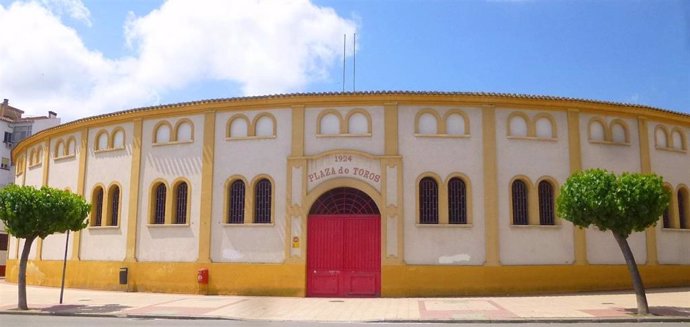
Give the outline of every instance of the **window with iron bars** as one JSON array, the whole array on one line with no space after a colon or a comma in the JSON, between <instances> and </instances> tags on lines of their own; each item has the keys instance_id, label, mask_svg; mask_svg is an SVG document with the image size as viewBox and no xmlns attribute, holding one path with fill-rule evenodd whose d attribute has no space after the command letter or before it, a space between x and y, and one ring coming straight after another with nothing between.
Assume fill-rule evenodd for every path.
<instances>
[{"instance_id":1,"label":"window with iron bars","mask_svg":"<svg viewBox=\"0 0 690 327\"><path fill-rule=\"evenodd\" d=\"M438 186L436 181L430 177L423 177L419 183L419 224L438 224L439 220L438 207Z\"/></svg>"}]
</instances>

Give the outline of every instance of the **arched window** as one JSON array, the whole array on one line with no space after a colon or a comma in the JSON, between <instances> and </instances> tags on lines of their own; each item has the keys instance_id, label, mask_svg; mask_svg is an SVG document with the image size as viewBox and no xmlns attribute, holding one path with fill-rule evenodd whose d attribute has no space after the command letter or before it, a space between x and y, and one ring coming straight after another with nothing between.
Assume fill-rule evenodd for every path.
<instances>
[{"instance_id":1,"label":"arched window","mask_svg":"<svg viewBox=\"0 0 690 327\"><path fill-rule=\"evenodd\" d=\"M271 182L267 179L260 179L256 184L255 189L254 214L255 216L254 223L271 223L271 208L272 204L271 193Z\"/></svg>"},{"instance_id":2,"label":"arched window","mask_svg":"<svg viewBox=\"0 0 690 327\"><path fill-rule=\"evenodd\" d=\"M629 142L627 129L620 120L611 124L611 135L612 139L611 141L615 143L621 143L621 144Z\"/></svg>"},{"instance_id":3,"label":"arched window","mask_svg":"<svg viewBox=\"0 0 690 327\"><path fill-rule=\"evenodd\" d=\"M247 118L243 115L239 115L231 118L228 129L227 137L232 138L244 138L248 137L249 124Z\"/></svg>"},{"instance_id":4,"label":"arched window","mask_svg":"<svg viewBox=\"0 0 690 327\"><path fill-rule=\"evenodd\" d=\"M70 138L67 142L67 155L74 155L76 150L76 141L72 138Z\"/></svg>"},{"instance_id":5,"label":"arched window","mask_svg":"<svg viewBox=\"0 0 690 327\"><path fill-rule=\"evenodd\" d=\"M509 129L509 136L527 137L529 133L528 132L528 127L527 118L520 115L516 115L510 118Z\"/></svg>"},{"instance_id":6,"label":"arched window","mask_svg":"<svg viewBox=\"0 0 690 327\"><path fill-rule=\"evenodd\" d=\"M606 139L605 125L600 121L598 120L593 120L590 122L589 129L589 139L593 141L605 141Z\"/></svg>"},{"instance_id":7,"label":"arched window","mask_svg":"<svg viewBox=\"0 0 690 327\"><path fill-rule=\"evenodd\" d=\"M454 113L447 116L445 121L446 125L446 134L453 135L466 135L467 133L465 127L466 123L465 119L462 115L457 113Z\"/></svg>"},{"instance_id":8,"label":"arched window","mask_svg":"<svg viewBox=\"0 0 690 327\"><path fill-rule=\"evenodd\" d=\"M245 195L245 185L244 181L240 180L234 180L230 185L228 193L228 218L227 222L231 224L244 224Z\"/></svg>"},{"instance_id":9,"label":"arched window","mask_svg":"<svg viewBox=\"0 0 690 327\"><path fill-rule=\"evenodd\" d=\"M268 137L275 136L275 130L274 121L271 116L267 114L264 114L255 120L254 126L255 132L255 136L260 137Z\"/></svg>"},{"instance_id":10,"label":"arched window","mask_svg":"<svg viewBox=\"0 0 690 327\"><path fill-rule=\"evenodd\" d=\"M673 148L677 150L685 150L686 148L683 133L678 130L674 130L671 134L672 136L672 140Z\"/></svg>"},{"instance_id":11,"label":"arched window","mask_svg":"<svg viewBox=\"0 0 690 327\"><path fill-rule=\"evenodd\" d=\"M171 129L170 125L166 122L164 122L158 126L155 131L155 138L154 143L169 143L171 140Z\"/></svg>"},{"instance_id":12,"label":"arched window","mask_svg":"<svg viewBox=\"0 0 690 327\"><path fill-rule=\"evenodd\" d=\"M319 124L319 134L332 135L340 134L340 118L334 113L324 115L320 120Z\"/></svg>"},{"instance_id":13,"label":"arched window","mask_svg":"<svg viewBox=\"0 0 690 327\"><path fill-rule=\"evenodd\" d=\"M535 125L536 132L536 136L539 138L545 138L547 139L554 138L553 127L552 122L549 118L543 117L538 119L537 118Z\"/></svg>"},{"instance_id":14,"label":"arched window","mask_svg":"<svg viewBox=\"0 0 690 327\"><path fill-rule=\"evenodd\" d=\"M554 200L553 187L550 182L546 181L541 181L538 185L539 211L540 225L554 225L555 223Z\"/></svg>"},{"instance_id":15,"label":"arched window","mask_svg":"<svg viewBox=\"0 0 690 327\"><path fill-rule=\"evenodd\" d=\"M187 224L188 200L188 186L186 182L181 182L176 185L175 191L174 189L175 199L174 203L175 205L175 224Z\"/></svg>"},{"instance_id":16,"label":"arched window","mask_svg":"<svg viewBox=\"0 0 690 327\"><path fill-rule=\"evenodd\" d=\"M182 121L181 123L177 123L179 124L176 129L176 141L179 142L188 142L193 140L193 127L191 122L187 121Z\"/></svg>"},{"instance_id":17,"label":"arched window","mask_svg":"<svg viewBox=\"0 0 690 327\"><path fill-rule=\"evenodd\" d=\"M659 124L656 128L655 133L655 142L657 147L663 148L667 148L669 145L668 139L668 135L664 127L660 125Z\"/></svg>"},{"instance_id":18,"label":"arched window","mask_svg":"<svg viewBox=\"0 0 690 327\"><path fill-rule=\"evenodd\" d=\"M124 131L120 129L116 131L115 131L113 135L113 148L116 149L120 149L124 148L125 136Z\"/></svg>"},{"instance_id":19,"label":"arched window","mask_svg":"<svg viewBox=\"0 0 690 327\"><path fill-rule=\"evenodd\" d=\"M154 197L152 203L153 207L153 211L152 224L165 224L165 207L167 191L166 184L160 183L155 186L154 191Z\"/></svg>"},{"instance_id":20,"label":"arched window","mask_svg":"<svg viewBox=\"0 0 690 327\"><path fill-rule=\"evenodd\" d=\"M417 133L425 135L434 135L438 134L438 119L433 113L427 112L420 115L417 124Z\"/></svg>"},{"instance_id":21,"label":"arched window","mask_svg":"<svg viewBox=\"0 0 690 327\"><path fill-rule=\"evenodd\" d=\"M108 136L107 132L103 131L104 132L99 133L97 137L96 146L96 150L104 150L108 148Z\"/></svg>"},{"instance_id":22,"label":"arched window","mask_svg":"<svg viewBox=\"0 0 690 327\"><path fill-rule=\"evenodd\" d=\"M102 222L103 206L103 199L104 193L103 188L99 186L94 190L92 200L93 205L93 209L92 214L93 214L92 221L92 226L101 226Z\"/></svg>"},{"instance_id":23,"label":"arched window","mask_svg":"<svg viewBox=\"0 0 690 327\"><path fill-rule=\"evenodd\" d=\"M109 219L111 226L117 226L119 218L119 212L120 190L117 185L112 185L108 193L109 195L109 201L110 206Z\"/></svg>"},{"instance_id":24,"label":"arched window","mask_svg":"<svg viewBox=\"0 0 690 327\"><path fill-rule=\"evenodd\" d=\"M436 180L430 177L423 177L419 183L419 224L438 224L439 220L438 207L438 186Z\"/></svg>"},{"instance_id":25,"label":"arched window","mask_svg":"<svg viewBox=\"0 0 690 327\"><path fill-rule=\"evenodd\" d=\"M527 187L524 181L518 179L513 182L512 187L512 200L513 222L514 225L528 225L528 194Z\"/></svg>"},{"instance_id":26,"label":"arched window","mask_svg":"<svg viewBox=\"0 0 690 327\"><path fill-rule=\"evenodd\" d=\"M467 210L466 187L465 183L461 178L453 177L448 183L448 199L449 221L450 224L467 224Z\"/></svg>"},{"instance_id":27,"label":"arched window","mask_svg":"<svg viewBox=\"0 0 690 327\"><path fill-rule=\"evenodd\" d=\"M688 204L687 202L688 192L685 188L681 188L677 194L677 198L679 222L679 228L684 229L689 228L688 224L687 209Z\"/></svg>"},{"instance_id":28,"label":"arched window","mask_svg":"<svg viewBox=\"0 0 690 327\"><path fill-rule=\"evenodd\" d=\"M61 139L57 144L54 155L52 156L55 158L59 158L65 156L65 148L64 144Z\"/></svg>"},{"instance_id":29,"label":"arched window","mask_svg":"<svg viewBox=\"0 0 690 327\"><path fill-rule=\"evenodd\" d=\"M363 112L357 112L349 116L348 123L348 134L365 134L370 133L369 126L369 119Z\"/></svg>"}]
</instances>

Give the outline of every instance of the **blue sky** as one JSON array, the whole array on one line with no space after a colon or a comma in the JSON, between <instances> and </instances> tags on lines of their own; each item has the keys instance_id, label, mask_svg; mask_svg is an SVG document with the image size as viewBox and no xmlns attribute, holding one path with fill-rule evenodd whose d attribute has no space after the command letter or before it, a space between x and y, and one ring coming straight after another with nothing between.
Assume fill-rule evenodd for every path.
<instances>
[{"instance_id":1,"label":"blue sky","mask_svg":"<svg viewBox=\"0 0 690 327\"><path fill-rule=\"evenodd\" d=\"M347 32L346 89L352 91L352 34L357 31L356 90L469 91L547 95L641 104L690 113L690 1L534 1L524 0L452 1L321 1L252 5L252 1L233 6L225 2L171 1L112 1L46 0L30 2L0 1L0 43L18 46L21 50L0 50L0 96L32 115L54 110L69 120L85 116L142 106L204 99L276 93L338 91L342 89L342 35ZM2 25L10 17L50 26L45 29L20 24Z\"/></svg>"}]
</instances>

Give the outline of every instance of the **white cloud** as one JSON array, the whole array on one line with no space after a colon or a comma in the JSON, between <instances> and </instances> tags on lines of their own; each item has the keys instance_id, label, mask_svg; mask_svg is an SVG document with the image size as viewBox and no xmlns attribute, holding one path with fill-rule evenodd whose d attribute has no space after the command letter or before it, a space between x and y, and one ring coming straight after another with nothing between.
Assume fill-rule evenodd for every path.
<instances>
[{"instance_id":1,"label":"white cloud","mask_svg":"<svg viewBox=\"0 0 690 327\"><path fill-rule=\"evenodd\" d=\"M87 48L75 30L62 24L54 7L36 2L17 2L6 8L0 7L0 30L12 33L0 33L0 44L7 45L0 49L0 97L6 97L27 112L38 113L53 109L68 120L128 108L157 104L160 95L173 91L184 92L184 87L210 80L230 81L239 85L245 95L300 91L310 83L327 77L329 68L341 60L342 34L355 32L355 23L340 17L331 9L318 7L305 0L285 1L207 1L202 3L180 0L171 0L143 17L130 16L124 26L126 40L133 54L123 58L108 58L98 51ZM78 10L79 1L55 0L50 3L74 4L75 11L89 18L88 9Z\"/></svg>"},{"instance_id":2,"label":"white cloud","mask_svg":"<svg viewBox=\"0 0 690 327\"><path fill-rule=\"evenodd\" d=\"M41 0L41 3L52 11L59 15L68 14L72 18L76 20L80 21L90 27L92 23L90 19L90 12L83 3L79 0Z\"/></svg>"}]
</instances>

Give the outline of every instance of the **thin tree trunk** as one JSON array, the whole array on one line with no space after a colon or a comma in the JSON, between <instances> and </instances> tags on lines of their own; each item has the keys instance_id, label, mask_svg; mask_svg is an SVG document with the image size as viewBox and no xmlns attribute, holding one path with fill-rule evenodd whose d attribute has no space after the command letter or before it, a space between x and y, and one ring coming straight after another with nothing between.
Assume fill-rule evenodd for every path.
<instances>
[{"instance_id":1,"label":"thin tree trunk","mask_svg":"<svg viewBox=\"0 0 690 327\"><path fill-rule=\"evenodd\" d=\"M632 252L627 241L627 238L620 235L614 232L613 234L624 256L628 269L631 276L636 296L638 311L638 315L645 315L649 314L648 304L644 287L639 271Z\"/></svg>"},{"instance_id":2,"label":"thin tree trunk","mask_svg":"<svg viewBox=\"0 0 690 327\"><path fill-rule=\"evenodd\" d=\"M27 302L26 285L26 271L28 258L31 248L33 242L36 237L33 237L25 239L24 247L21 255L19 267L18 286L18 308L22 310L28 310Z\"/></svg>"}]
</instances>

